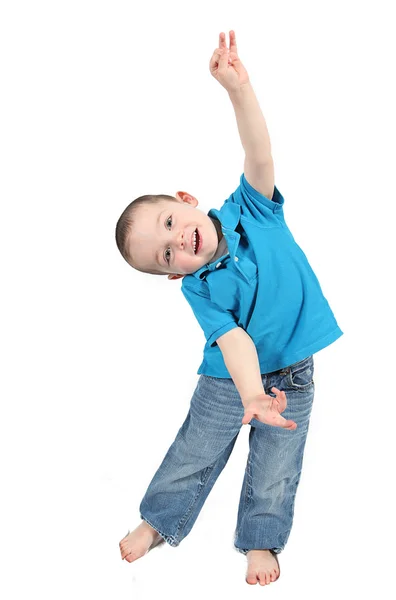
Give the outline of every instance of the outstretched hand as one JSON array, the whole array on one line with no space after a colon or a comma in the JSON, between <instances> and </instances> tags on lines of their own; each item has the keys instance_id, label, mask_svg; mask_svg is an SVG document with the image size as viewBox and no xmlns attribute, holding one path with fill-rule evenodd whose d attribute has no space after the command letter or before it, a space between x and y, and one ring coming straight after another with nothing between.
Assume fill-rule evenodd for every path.
<instances>
[{"instance_id":1,"label":"outstretched hand","mask_svg":"<svg viewBox=\"0 0 396 600\"><path fill-rule=\"evenodd\" d=\"M273 387L270 389L275 392L276 396L275 398L264 393L255 396L245 404L245 413L241 424L247 424L253 418L272 426L278 426L286 429L293 430L297 429L297 425L294 421L286 419L279 414L287 408L287 401L285 392Z\"/></svg>"},{"instance_id":2,"label":"outstretched hand","mask_svg":"<svg viewBox=\"0 0 396 600\"><path fill-rule=\"evenodd\" d=\"M245 84L249 82L249 76L238 56L235 33L232 29L229 33L230 41L230 48L227 47L225 34L222 31L219 36L219 47L215 49L209 64L210 71L214 78L229 92L235 91Z\"/></svg>"}]
</instances>

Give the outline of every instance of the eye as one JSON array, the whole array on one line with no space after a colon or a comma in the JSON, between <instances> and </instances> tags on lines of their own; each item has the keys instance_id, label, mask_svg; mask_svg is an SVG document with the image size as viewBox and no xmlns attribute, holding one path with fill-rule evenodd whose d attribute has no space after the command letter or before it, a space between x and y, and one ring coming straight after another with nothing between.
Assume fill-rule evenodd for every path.
<instances>
[{"instance_id":1,"label":"eye","mask_svg":"<svg viewBox=\"0 0 396 600\"><path fill-rule=\"evenodd\" d=\"M165 252L165 259L168 265L169 265L170 259L170 249L168 248ZM172 223L172 216L170 216L166 221L166 226L170 220ZM169 258L166 257L169 256Z\"/></svg>"}]
</instances>

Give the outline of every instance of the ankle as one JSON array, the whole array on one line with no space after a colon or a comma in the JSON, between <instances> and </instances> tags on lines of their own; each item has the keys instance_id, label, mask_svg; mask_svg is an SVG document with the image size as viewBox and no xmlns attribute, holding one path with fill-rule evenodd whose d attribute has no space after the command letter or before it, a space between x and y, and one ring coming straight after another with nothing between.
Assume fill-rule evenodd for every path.
<instances>
[{"instance_id":1,"label":"ankle","mask_svg":"<svg viewBox=\"0 0 396 600\"><path fill-rule=\"evenodd\" d=\"M141 526L142 526L151 532L151 533L156 534L157 534L157 531L150 525L144 520L142 518Z\"/></svg>"}]
</instances>

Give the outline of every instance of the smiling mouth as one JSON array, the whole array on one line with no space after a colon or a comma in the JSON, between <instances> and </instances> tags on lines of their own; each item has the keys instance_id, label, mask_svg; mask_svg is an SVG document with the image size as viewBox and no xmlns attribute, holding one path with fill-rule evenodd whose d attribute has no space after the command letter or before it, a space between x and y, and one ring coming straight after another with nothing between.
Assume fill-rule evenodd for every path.
<instances>
[{"instance_id":1,"label":"smiling mouth","mask_svg":"<svg viewBox=\"0 0 396 600\"><path fill-rule=\"evenodd\" d=\"M198 229L196 229L193 233L192 240L192 244L194 255L197 255L200 249L201 239ZM196 237L196 241L195 252L194 249L194 241L193 243L194 237L194 233L196 234L195 239Z\"/></svg>"}]
</instances>

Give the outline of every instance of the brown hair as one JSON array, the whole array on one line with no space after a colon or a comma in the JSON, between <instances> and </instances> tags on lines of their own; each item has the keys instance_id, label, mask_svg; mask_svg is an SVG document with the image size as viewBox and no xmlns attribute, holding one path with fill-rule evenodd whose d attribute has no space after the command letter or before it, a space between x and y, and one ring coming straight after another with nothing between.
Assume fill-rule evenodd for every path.
<instances>
[{"instance_id":1,"label":"brown hair","mask_svg":"<svg viewBox=\"0 0 396 600\"><path fill-rule=\"evenodd\" d=\"M179 202L176 198L172 196L161 194L156 195L145 195L138 198L131 202L125 209L118 220L115 232L116 244L121 254L128 264L140 272L159 275L165 275L166 273L162 272L145 270L137 268L133 263L133 258L128 247L128 243L129 237L133 229L135 222L134 218L135 218L140 206L147 204L157 204L163 201L172 201Z\"/></svg>"}]
</instances>

